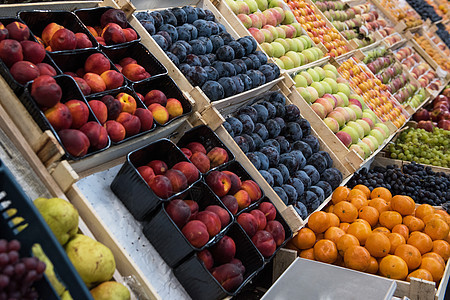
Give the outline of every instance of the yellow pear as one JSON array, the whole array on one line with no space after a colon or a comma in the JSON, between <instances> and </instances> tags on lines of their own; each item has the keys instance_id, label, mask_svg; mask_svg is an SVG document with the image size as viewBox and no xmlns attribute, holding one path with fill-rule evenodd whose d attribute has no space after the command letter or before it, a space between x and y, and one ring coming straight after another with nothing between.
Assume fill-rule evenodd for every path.
<instances>
[{"instance_id":1,"label":"yellow pear","mask_svg":"<svg viewBox=\"0 0 450 300\"><path fill-rule=\"evenodd\" d=\"M129 290L123 285L117 282L113 281L108 281L99 285L90 291L92 295L95 300L129 300L131 296Z\"/></svg>"}]
</instances>

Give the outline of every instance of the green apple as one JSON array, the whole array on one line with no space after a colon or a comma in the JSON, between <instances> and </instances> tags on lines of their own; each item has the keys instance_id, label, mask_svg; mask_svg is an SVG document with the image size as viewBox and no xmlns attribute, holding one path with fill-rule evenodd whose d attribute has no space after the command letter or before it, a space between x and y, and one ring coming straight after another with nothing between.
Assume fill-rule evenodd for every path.
<instances>
[{"instance_id":1,"label":"green apple","mask_svg":"<svg viewBox=\"0 0 450 300\"><path fill-rule=\"evenodd\" d=\"M352 94L348 97L350 98L357 99L360 103L363 109L365 108L365 103L362 97L356 94Z\"/></svg>"},{"instance_id":2,"label":"green apple","mask_svg":"<svg viewBox=\"0 0 450 300\"><path fill-rule=\"evenodd\" d=\"M332 71L328 70L325 70L325 76L326 78L330 78L334 80L336 80L337 77L336 74L335 75Z\"/></svg>"},{"instance_id":3,"label":"green apple","mask_svg":"<svg viewBox=\"0 0 450 300\"><path fill-rule=\"evenodd\" d=\"M287 42L289 46L289 48L290 50L288 51L292 51L297 52L298 50L297 43L292 39L289 38L284 40L288 41Z\"/></svg>"},{"instance_id":4,"label":"green apple","mask_svg":"<svg viewBox=\"0 0 450 300\"><path fill-rule=\"evenodd\" d=\"M364 128L359 125L356 121L351 121L347 123L347 126L349 126L356 130L358 133L360 139L362 139L364 136Z\"/></svg>"},{"instance_id":5,"label":"green apple","mask_svg":"<svg viewBox=\"0 0 450 300\"><path fill-rule=\"evenodd\" d=\"M271 8L278 7L282 7L284 6L284 2L281 0L269 0L269 6L267 7Z\"/></svg>"},{"instance_id":6,"label":"green apple","mask_svg":"<svg viewBox=\"0 0 450 300\"><path fill-rule=\"evenodd\" d=\"M365 158L365 152L359 144L354 144L349 147L349 150L353 150L355 152L363 159Z\"/></svg>"},{"instance_id":7,"label":"green apple","mask_svg":"<svg viewBox=\"0 0 450 300\"><path fill-rule=\"evenodd\" d=\"M301 65L307 64L304 62L306 62L306 58L305 57L302 53L298 52L297 53L301 61Z\"/></svg>"},{"instance_id":8,"label":"green apple","mask_svg":"<svg viewBox=\"0 0 450 300\"><path fill-rule=\"evenodd\" d=\"M264 51L269 57L273 57L274 55L274 51L275 51L273 46L269 43L265 42L260 45Z\"/></svg>"},{"instance_id":9,"label":"green apple","mask_svg":"<svg viewBox=\"0 0 450 300\"><path fill-rule=\"evenodd\" d=\"M365 121L361 119L357 119L355 122L357 123L363 128L364 132L364 136L368 135L371 129L369 124Z\"/></svg>"},{"instance_id":10,"label":"green apple","mask_svg":"<svg viewBox=\"0 0 450 300\"><path fill-rule=\"evenodd\" d=\"M364 158L368 158L370 156L372 152L370 148L367 144L362 141L358 142L357 145L358 145L363 149L365 154L364 157Z\"/></svg>"},{"instance_id":11,"label":"green apple","mask_svg":"<svg viewBox=\"0 0 450 300\"><path fill-rule=\"evenodd\" d=\"M307 88L302 87L298 87L297 90L303 98L304 100L310 104L311 104L311 97L312 99L311 95L307 89Z\"/></svg>"},{"instance_id":12,"label":"green apple","mask_svg":"<svg viewBox=\"0 0 450 300\"><path fill-rule=\"evenodd\" d=\"M340 92L337 92L337 95L339 95L343 101L343 107L347 107L349 103L349 101L347 95L342 92L338 91Z\"/></svg>"},{"instance_id":13,"label":"green apple","mask_svg":"<svg viewBox=\"0 0 450 300\"><path fill-rule=\"evenodd\" d=\"M239 15L239 8L235 1L233 0L225 0L226 3L230 8L233 12L233 13L237 15L238 13Z\"/></svg>"},{"instance_id":14,"label":"green apple","mask_svg":"<svg viewBox=\"0 0 450 300\"><path fill-rule=\"evenodd\" d=\"M255 0L243 0L248 6L250 10L250 13L253 13L257 11L258 9L258 5Z\"/></svg>"},{"instance_id":15,"label":"green apple","mask_svg":"<svg viewBox=\"0 0 450 300\"><path fill-rule=\"evenodd\" d=\"M323 57L324 55L324 54L320 48L316 47L312 47L311 50L315 51L316 55L316 60L317 60Z\"/></svg>"},{"instance_id":16,"label":"green apple","mask_svg":"<svg viewBox=\"0 0 450 300\"><path fill-rule=\"evenodd\" d=\"M280 57L280 59L283 63L284 65L284 69L286 69L286 70L294 68L294 63L291 58L288 58L290 57L283 55L285 56Z\"/></svg>"},{"instance_id":17,"label":"green apple","mask_svg":"<svg viewBox=\"0 0 450 300\"><path fill-rule=\"evenodd\" d=\"M356 121L356 114L352 109L348 107L344 107L344 109L348 112L349 116L350 116L349 121Z\"/></svg>"},{"instance_id":18,"label":"green apple","mask_svg":"<svg viewBox=\"0 0 450 300\"><path fill-rule=\"evenodd\" d=\"M296 35L297 37L302 35L302 28L300 23L292 23L289 25L291 25L295 28L297 33Z\"/></svg>"},{"instance_id":19,"label":"green apple","mask_svg":"<svg viewBox=\"0 0 450 300\"><path fill-rule=\"evenodd\" d=\"M284 64L280 59L275 57L276 58L273 58L275 62L278 66L280 69L285 69Z\"/></svg>"},{"instance_id":20,"label":"green apple","mask_svg":"<svg viewBox=\"0 0 450 300\"><path fill-rule=\"evenodd\" d=\"M319 80L322 81L325 77L325 71L320 67L315 67L313 68L319 75Z\"/></svg>"},{"instance_id":21,"label":"green apple","mask_svg":"<svg viewBox=\"0 0 450 300\"><path fill-rule=\"evenodd\" d=\"M350 96L351 92L351 91L348 85L344 83L340 83L336 84L338 85L338 91L343 93L348 97Z\"/></svg>"},{"instance_id":22,"label":"green apple","mask_svg":"<svg viewBox=\"0 0 450 300\"><path fill-rule=\"evenodd\" d=\"M286 37L286 33L284 29L280 27L275 27L275 30L276 28L278 38L285 39Z\"/></svg>"},{"instance_id":23,"label":"green apple","mask_svg":"<svg viewBox=\"0 0 450 300\"><path fill-rule=\"evenodd\" d=\"M291 10L285 10L285 17L283 21L282 20L282 24L288 25L294 22L295 18L295 17Z\"/></svg>"},{"instance_id":24,"label":"green apple","mask_svg":"<svg viewBox=\"0 0 450 300\"><path fill-rule=\"evenodd\" d=\"M308 86L306 78L299 74L297 74L294 78L296 88L297 87L302 87L306 88Z\"/></svg>"},{"instance_id":25,"label":"green apple","mask_svg":"<svg viewBox=\"0 0 450 300\"><path fill-rule=\"evenodd\" d=\"M322 82L325 82L331 87L333 95L334 94L338 92L338 87L337 83L334 79L330 78L326 78L322 80L324 81Z\"/></svg>"},{"instance_id":26,"label":"green apple","mask_svg":"<svg viewBox=\"0 0 450 300\"><path fill-rule=\"evenodd\" d=\"M268 7L268 1L266 0L256 0L257 6L258 4L258 9L261 11L263 11L267 9Z\"/></svg>"},{"instance_id":27,"label":"green apple","mask_svg":"<svg viewBox=\"0 0 450 300\"><path fill-rule=\"evenodd\" d=\"M337 76L338 76L338 72L336 68L336 67L331 64L328 64L326 65L322 68L326 71L330 71L332 72Z\"/></svg>"},{"instance_id":28,"label":"green apple","mask_svg":"<svg viewBox=\"0 0 450 300\"><path fill-rule=\"evenodd\" d=\"M311 85L311 87L313 87L317 92L319 97L321 97L325 94L325 90L321 83L317 82L313 82Z\"/></svg>"},{"instance_id":29,"label":"green apple","mask_svg":"<svg viewBox=\"0 0 450 300\"><path fill-rule=\"evenodd\" d=\"M295 38L293 38L292 41L296 44L297 50L297 52L300 52L304 50L304 45L299 39ZM294 24L296 24L295 22Z\"/></svg>"},{"instance_id":30,"label":"green apple","mask_svg":"<svg viewBox=\"0 0 450 300\"><path fill-rule=\"evenodd\" d=\"M374 129L375 127L379 127L382 128L387 135L387 136L384 137L387 138L388 138L390 134L390 130L389 129L385 124L381 123L375 123L374 125Z\"/></svg>"},{"instance_id":31,"label":"green apple","mask_svg":"<svg viewBox=\"0 0 450 300\"><path fill-rule=\"evenodd\" d=\"M302 52L305 56L308 62L309 63L314 62L316 59L315 53L312 53L314 52L308 49L305 50L302 51Z\"/></svg>"},{"instance_id":32,"label":"green apple","mask_svg":"<svg viewBox=\"0 0 450 300\"><path fill-rule=\"evenodd\" d=\"M301 59L298 55L298 53L293 51L290 51L286 53L285 56L289 57L293 62L294 63L294 67L299 67L301 64Z\"/></svg>"},{"instance_id":33,"label":"green apple","mask_svg":"<svg viewBox=\"0 0 450 300\"><path fill-rule=\"evenodd\" d=\"M359 106L352 104L351 103L348 107L352 109L355 113L356 114L356 118L358 119L362 118L362 111Z\"/></svg>"},{"instance_id":34,"label":"green apple","mask_svg":"<svg viewBox=\"0 0 450 300\"><path fill-rule=\"evenodd\" d=\"M380 146L383 142L385 138L384 137L383 133L380 133L382 132L376 129L372 129L369 133L369 136L372 136L376 138L378 142L378 143Z\"/></svg>"},{"instance_id":35,"label":"green apple","mask_svg":"<svg viewBox=\"0 0 450 300\"><path fill-rule=\"evenodd\" d=\"M319 97L317 90L314 87L310 86L306 88L310 94L311 96L311 102L312 102L316 101Z\"/></svg>"},{"instance_id":36,"label":"green apple","mask_svg":"<svg viewBox=\"0 0 450 300\"><path fill-rule=\"evenodd\" d=\"M305 49L307 49L311 47L312 43L311 39L308 37L304 35L300 36L299 39L301 39L305 46Z\"/></svg>"},{"instance_id":37,"label":"green apple","mask_svg":"<svg viewBox=\"0 0 450 300\"><path fill-rule=\"evenodd\" d=\"M332 93L332 89L330 85L326 82L324 81L320 81L322 82L318 82L321 84L325 91L325 94L330 94Z\"/></svg>"},{"instance_id":38,"label":"green apple","mask_svg":"<svg viewBox=\"0 0 450 300\"><path fill-rule=\"evenodd\" d=\"M362 143L363 141L370 149L373 152L379 147L378 140L373 136L368 135L362 139Z\"/></svg>"},{"instance_id":39,"label":"green apple","mask_svg":"<svg viewBox=\"0 0 450 300\"><path fill-rule=\"evenodd\" d=\"M320 77L319 74L313 69L311 68L306 71L311 75L311 76L314 82L318 82L320 81Z\"/></svg>"},{"instance_id":40,"label":"green apple","mask_svg":"<svg viewBox=\"0 0 450 300\"><path fill-rule=\"evenodd\" d=\"M285 50L285 53L289 51L290 51L289 45L287 41L283 38L278 38L273 42L277 42L281 44L281 46L282 44Z\"/></svg>"},{"instance_id":41,"label":"green apple","mask_svg":"<svg viewBox=\"0 0 450 300\"><path fill-rule=\"evenodd\" d=\"M281 43L277 42L273 42L269 44L273 47L273 57L278 58L284 55L285 53L285 49L283 45Z\"/></svg>"},{"instance_id":42,"label":"green apple","mask_svg":"<svg viewBox=\"0 0 450 300\"><path fill-rule=\"evenodd\" d=\"M312 76L307 72L305 71L301 71L300 74L301 76L302 74L303 78L304 76L307 81L308 86L312 84L313 80Z\"/></svg>"},{"instance_id":43,"label":"green apple","mask_svg":"<svg viewBox=\"0 0 450 300\"><path fill-rule=\"evenodd\" d=\"M367 108L363 110L363 113L367 113L371 115L373 117L371 118L374 124L378 122L377 120L377 116L376 115L371 109Z\"/></svg>"},{"instance_id":44,"label":"green apple","mask_svg":"<svg viewBox=\"0 0 450 300\"><path fill-rule=\"evenodd\" d=\"M349 126L344 126L344 127L341 131L348 133L351 136L352 140L352 144L353 144L357 143L359 138L359 134L356 129L353 128Z\"/></svg>"}]
</instances>

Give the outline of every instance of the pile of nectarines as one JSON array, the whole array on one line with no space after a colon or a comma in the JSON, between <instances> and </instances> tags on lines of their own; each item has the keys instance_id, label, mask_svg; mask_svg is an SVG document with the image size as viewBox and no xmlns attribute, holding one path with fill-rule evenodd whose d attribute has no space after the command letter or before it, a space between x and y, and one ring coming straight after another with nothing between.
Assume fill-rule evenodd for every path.
<instances>
[{"instance_id":1,"label":"pile of nectarines","mask_svg":"<svg viewBox=\"0 0 450 300\"><path fill-rule=\"evenodd\" d=\"M50 23L42 30L41 37L37 37L38 41L44 46L47 51L58 51L79 49L90 48L94 46L86 33L81 32L75 33L69 29L56 23Z\"/></svg>"},{"instance_id":2,"label":"pile of nectarines","mask_svg":"<svg viewBox=\"0 0 450 300\"><path fill-rule=\"evenodd\" d=\"M162 91L154 89L156 90L150 90L145 96L138 95L144 103L153 114L154 119L160 124L162 125L166 123L170 120L177 117L182 115L184 111L181 103L178 99L174 98L168 98Z\"/></svg>"},{"instance_id":3,"label":"pile of nectarines","mask_svg":"<svg viewBox=\"0 0 450 300\"><path fill-rule=\"evenodd\" d=\"M229 157L227 152L224 148L220 147L215 147L208 151L206 149L201 143L197 142L190 142L184 147L180 149L185 155L197 168L201 173L207 173L211 169L228 162Z\"/></svg>"},{"instance_id":4,"label":"pile of nectarines","mask_svg":"<svg viewBox=\"0 0 450 300\"><path fill-rule=\"evenodd\" d=\"M140 81L148 78L151 77L150 73L143 67L134 59L130 57L125 57L118 62L120 63L115 63L116 68L128 79L132 81Z\"/></svg>"}]
</instances>

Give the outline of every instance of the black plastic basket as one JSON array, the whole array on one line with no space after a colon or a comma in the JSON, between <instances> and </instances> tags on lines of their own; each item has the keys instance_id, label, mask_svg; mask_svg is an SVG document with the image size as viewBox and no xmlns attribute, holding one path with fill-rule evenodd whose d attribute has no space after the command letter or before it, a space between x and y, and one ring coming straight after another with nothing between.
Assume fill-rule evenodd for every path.
<instances>
[{"instance_id":1,"label":"black plastic basket","mask_svg":"<svg viewBox=\"0 0 450 300\"><path fill-rule=\"evenodd\" d=\"M208 153L212 148L216 147L220 147L226 150L228 154L228 160L225 164L235 160L235 158L233 154L225 145L215 133L215 132L211 130L208 126L204 125L199 126L195 127L185 133L180 139L177 144L178 148L182 148L191 142L198 142L202 144L205 148ZM221 166L217 166L216 168L210 169L213 170Z\"/></svg>"},{"instance_id":2,"label":"black plastic basket","mask_svg":"<svg viewBox=\"0 0 450 300\"><path fill-rule=\"evenodd\" d=\"M0 237L9 240L16 239L20 241L21 245L20 254L23 256L32 256L32 246L38 242L47 256L53 263L55 272L70 292L73 299L93 299L89 291L70 261L67 256L63 248L59 243L41 215L30 199L26 195L9 170L4 166L2 161L0 161L0 190L6 193L5 197L0 197ZM34 286L38 292L40 299L44 299L53 300L60 299L51 285L46 276L41 280L36 282ZM23 221L15 224L11 221L16 217L23 217ZM7 211L10 209L16 209L17 213L11 216Z\"/></svg>"},{"instance_id":3,"label":"black plastic basket","mask_svg":"<svg viewBox=\"0 0 450 300\"><path fill-rule=\"evenodd\" d=\"M165 94L167 98L174 98L180 101L182 105L183 109L183 114L170 120L164 124L158 124L162 126L166 126L175 120L191 113L192 111L192 106L188 99L186 98L173 80L167 74L162 76L158 76L150 81L146 80L138 83L133 84L133 90L137 93L139 93L145 97L146 94L152 90L159 90Z\"/></svg>"},{"instance_id":4,"label":"black plastic basket","mask_svg":"<svg viewBox=\"0 0 450 300\"><path fill-rule=\"evenodd\" d=\"M108 136L108 143L106 147L102 149L93 151L91 149L84 157L75 157L69 153L61 141L57 132L49 122L45 116L44 112L39 107L31 95L31 88L32 82L29 82L25 88L25 90L20 99L42 131L51 130L54 135L65 151L65 157L71 160L78 160L101 152L109 148L111 144L111 141ZM61 88L62 92L62 97L60 102L63 103L73 99L79 100L85 103L89 109L89 116L88 121L94 121L100 124L88 104L73 78L67 75L59 75L54 77L56 81Z\"/></svg>"},{"instance_id":5,"label":"black plastic basket","mask_svg":"<svg viewBox=\"0 0 450 300\"><path fill-rule=\"evenodd\" d=\"M34 10L30 11L20 11L17 16L27 25L34 35L41 36L43 31L48 24L52 23L56 23L70 30L74 33L83 33L87 35L92 44L92 47L82 49L95 49L99 47L99 45L97 41L92 35L86 27L85 27L74 13L68 11L56 10ZM77 49L75 50L70 50L52 51L52 53L55 53L81 50Z\"/></svg>"},{"instance_id":6,"label":"black plastic basket","mask_svg":"<svg viewBox=\"0 0 450 300\"><path fill-rule=\"evenodd\" d=\"M126 57L130 57L136 60L138 64L142 66L151 76L151 77L138 81L133 81L127 78L129 81L134 83L152 80L160 76L165 75L168 73L166 68L157 60L145 46L140 43L135 43L129 45L121 46L117 46L103 49L103 51L107 56L113 63L118 64L120 60Z\"/></svg>"},{"instance_id":7,"label":"black plastic basket","mask_svg":"<svg viewBox=\"0 0 450 300\"><path fill-rule=\"evenodd\" d=\"M88 8L75 10L74 12L85 26L92 26L90 27L100 26L100 19L102 14L108 10L114 7L97 7L95 8ZM138 32L131 26L129 22L127 22L127 28L131 28L135 31L137 35L137 39L132 41L114 45L110 45L104 46L105 45L100 45L101 48L104 49L110 48L123 45L128 45L133 44L139 42L141 38Z\"/></svg>"},{"instance_id":8,"label":"black plastic basket","mask_svg":"<svg viewBox=\"0 0 450 300\"><path fill-rule=\"evenodd\" d=\"M130 88L126 87L121 87L121 88L106 92L94 94L95 95L86 96L86 100L88 101L93 100L99 100L104 96L106 95L110 95L114 97L120 93L126 93L130 95L136 100L137 108L142 108L147 109L147 108L142 102L136 94ZM143 132L139 132L138 134L131 136L127 137L121 141L117 142L112 142L113 145L116 145L121 144L130 140L148 133L151 132L156 129L156 121L154 121L151 129Z\"/></svg>"},{"instance_id":9,"label":"black plastic basket","mask_svg":"<svg viewBox=\"0 0 450 300\"><path fill-rule=\"evenodd\" d=\"M142 221L149 214L163 203L175 198L180 198L182 194L186 192L186 190L180 192L166 199L162 199L156 195L137 171L137 167L144 165L153 160L161 160L165 162L169 168L179 162L188 160L177 146L167 139L162 139L129 153L125 162L111 184L111 189L114 193L124 204L137 221ZM199 181L201 177L199 172Z\"/></svg>"},{"instance_id":10,"label":"black plastic basket","mask_svg":"<svg viewBox=\"0 0 450 300\"><path fill-rule=\"evenodd\" d=\"M199 251L213 244L222 238L229 228L234 222L233 216L208 187L202 182L198 182L191 187L185 195L184 199L189 200L193 200L197 202L199 206L199 211L203 210L210 205L217 205L225 209L229 213L230 219L230 223L226 226L215 236L209 240L207 244L200 248L195 247L186 239L181 230L172 220L165 210L166 203L162 205L160 209L153 215L147 218L144 223L143 233L165 261L171 268L175 267L180 261L190 255L195 251Z\"/></svg>"},{"instance_id":11,"label":"black plastic basket","mask_svg":"<svg viewBox=\"0 0 450 300\"><path fill-rule=\"evenodd\" d=\"M201 260L195 254L174 269L174 274L189 294L194 299L203 299L207 300L220 299L230 296L234 296L262 269L264 265L262 256L239 225L235 223L230 228L226 235L233 239L236 245L236 258L241 260L246 269L243 282L235 291L231 292L226 291L207 269Z\"/></svg>"},{"instance_id":12,"label":"black plastic basket","mask_svg":"<svg viewBox=\"0 0 450 300\"><path fill-rule=\"evenodd\" d=\"M14 79L8 68L0 58L0 74L5 80L18 97L23 93L25 86ZM57 74L61 74L62 73L55 63L50 57L47 52L43 62L48 64L54 68ZM0 22L5 26L15 21L22 22L19 18L0 18ZM29 40L37 42L33 34L30 31L30 38Z\"/></svg>"}]
</instances>

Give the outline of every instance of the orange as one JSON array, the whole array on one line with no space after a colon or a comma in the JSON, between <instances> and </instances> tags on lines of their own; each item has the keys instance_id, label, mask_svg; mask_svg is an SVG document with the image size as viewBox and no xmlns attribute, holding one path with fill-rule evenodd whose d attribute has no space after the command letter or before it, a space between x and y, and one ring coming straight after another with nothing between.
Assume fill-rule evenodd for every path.
<instances>
[{"instance_id":1,"label":"orange","mask_svg":"<svg viewBox=\"0 0 450 300\"><path fill-rule=\"evenodd\" d=\"M328 213L332 213L334 209L334 205L330 205L324 210Z\"/></svg>"},{"instance_id":2,"label":"orange","mask_svg":"<svg viewBox=\"0 0 450 300\"><path fill-rule=\"evenodd\" d=\"M345 234L339 238L336 244L337 245L337 249L340 255L343 256L344 256L346 250L351 246L359 246L360 244L358 239L354 236L350 234Z\"/></svg>"},{"instance_id":3,"label":"orange","mask_svg":"<svg viewBox=\"0 0 450 300\"><path fill-rule=\"evenodd\" d=\"M429 252L427 253L423 255L422 254L422 259L426 257L431 257L435 259L441 263L443 267L444 266L445 268L445 262L441 255L437 254L439 253L433 252Z\"/></svg>"},{"instance_id":4,"label":"orange","mask_svg":"<svg viewBox=\"0 0 450 300\"><path fill-rule=\"evenodd\" d=\"M358 214L359 218L362 219L366 220L370 225L372 227L376 225L378 221L379 215L379 213L377 209L371 206L364 206L360 208Z\"/></svg>"},{"instance_id":5,"label":"orange","mask_svg":"<svg viewBox=\"0 0 450 300\"><path fill-rule=\"evenodd\" d=\"M347 229L347 234L351 234L355 236L359 241L361 245L364 245L366 240L368 237L372 232L370 226L362 222L352 222L354 223L350 224L348 230Z\"/></svg>"},{"instance_id":6,"label":"orange","mask_svg":"<svg viewBox=\"0 0 450 300\"><path fill-rule=\"evenodd\" d=\"M444 240L436 240L434 241L433 242L433 246L432 251L437 253L443 258L445 262L449 259L450 255L450 244Z\"/></svg>"},{"instance_id":7,"label":"orange","mask_svg":"<svg viewBox=\"0 0 450 300\"><path fill-rule=\"evenodd\" d=\"M316 242L320 240L324 239L324 233L320 233L316 234Z\"/></svg>"},{"instance_id":8,"label":"orange","mask_svg":"<svg viewBox=\"0 0 450 300\"><path fill-rule=\"evenodd\" d=\"M446 211L442 210L438 209L440 210L436 210L435 213L440 215L444 217L444 219L447 223L448 224L450 225L450 216Z\"/></svg>"},{"instance_id":9,"label":"orange","mask_svg":"<svg viewBox=\"0 0 450 300\"><path fill-rule=\"evenodd\" d=\"M437 282L438 281L442 278L444 271L444 266L437 260L431 257L424 257L422 260L420 267L422 269L428 270L431 274L433 278L433 281Z\"/></svg>"},{"instance_id":10,"label":"orange","mask_svg":"<svg viewBox=\"0 0 450 300\"><path fill-rule=\"evenodd\" d=\"M396 225L402 223L402 217L399 212L393 211L385 211L380 214L379 219L380 224L390 230Z\"/></svg>"},{"instance_id":11,"label":"orange","mask_svg":"<svg viewBox=\"0 0 450 300\"><path fill-rule=\"evenodd\" d=\"M417 207L415 212L415 216L423 220L423 219L425 216L430 214L434 214L435 210L431 205L427 204L422 204Z\"/></svg>"},{"instance_id":12,"label":"orange","mask_svg":"<svg viewBox=\"0 0 450 300\"><path fill-rule=\"evenodd\" d=\"M388 202L391 201L392 197L392 196L391 192L387 189L383 187L378 187L371 191L371 199L377 198L381 198Z\"/></svg>"},{"instance_id":13,"label":"orange","mask_svg":"<svg viewBox=\"0 0 450 300\"><path fill-rule=\"evenodd\" d=\"M330 220L329 219L328 213L321 211L316 211L309 216L308 223L308 227L316 233L321 233L326 231L329 227Z\"/></svg>"},{"instance_id":14,"label":"orange","mask_svg":"<svg viewBox=\"0 0 450 300\"><path fill-rule=\"evenodd\" d=\"M394 255L388 255L382 259L379 265L379 271L381 275L391 279L403 280L407 277L408 273L408 268L407 264L401 257Z\"/></svg>"},{"instance_id":15,"label":"orange","mask_svg":"<svg viewBox=\"0 0 450 300\"><path fill-rule=\"evenodd\" d=\"M366 240L365 245L365 247L373 257L383 257L389 254L391 246L389 238L384 234L383 233L379 233L375 232L377 233L371 233Z\"/></svg>"},{"instance_id":16,"label":"orange","mask_svg":"<svg viewBox=\"0 0 450 300\"><path fill-rule=\"evenodd\" d=\"M391 209L398 212L403 216L409 215L414 213L415 209L415 202L410 198L406 196L399 195L395 195L397 196L392 197L391 202L390 200Z\"/></svg>"},{"instance_id":17,"label":"orange","mask_svg":"<svg viewBox=\"0 0 450 300\"><path fill-rule=\"evenodd\" d=\"M440 219L445 221L444 217L442 215L435 213L427 215L423 218L424 223L427 224L430 220L435 219Z\"/></svg>"},{"instance_id":18,"label":"orange","mask_svg":"<svg viewBox=\"0 0 450 300\"><path fill-rule=\"evenodd\" d=\"M329 218L330 222L330 227L332 226L339 227L340 221L338 217L333 213L328 213Z\"/></svg>"},{"instance_id":19,"label":"orange","mask_svg":"<svg viewBox=\"0 0 450 300\"><path fill-rule=\"evenodd\" d=\"M332 241L336 244L338 239L346 233L341 229L338 227L333 227L335 226L328 228L324 235L324 238Z\"/></svg>"},{"instance_id":20,"label":"orange","mask_svg":"<svg viewBox=\"0 0 450 300\"><path fill-rule=\"evenodd\" d=\"M412 277L429 281L433 281L433 279L432 275L428 270L422 269L417 269L409 274L406 279L409 283L411 277Z\"/></svg>"},{"instance_id":21,"label":"orange","mask_svg":"<svg viewBox=\"0 0 450 300\"><path fill-rule=\"evenodd\" d=\"M370 262L370 255L369 251L365 248L361 246L359 246L353 245L348 248L344 255L344 262L346 267L356 270L361 271L365 271L369 268Z\"/></svg>"},{"instance_id":22,"label":"orange","mask_svg":"<svg viewBox=\"0 0 450 300\"><path fill-rule=\"evenodd\" d=\"M358 185L357 185L352 189L358 189L364 192L364 193L366 197L366 199L369 199L370 198L370 194L371 194L370 190L367 186L360 184Z\"/></svg>"},{"instance_id":23,"label":"orange","mask_svg":"<svg viewBox=\"0 0 450 300\"><path fill-rule=\"evenodd\" d=\"M406 244L406 240L403 236L398 233L391 233L387 235L391 245L390 252L388 253L393 254L394 254L397 247L403 244Z\"/></svg>"},{"instance_id":24,"label":"orange","mask_svg":"<svg viewBox=\"0 0 450 300\"><path fill-rule=\"evenodd\" d=\"M427 234L420 232L412 232L406 243L414 246L419 250L422 255L432 250L432 240Z\"/></svg>"},{"instance_id":25,"label":"orange","mask_svg":"<svg viewBox=\"0 0 450 300\"><path fill-rule=\"evenodd\" d=\"M342 186L339 186L339 187L335 189L332 195L332 197L331 199L333 204L335 204L342 201L346 201L348 195L350 191L350 189L346 187Z\"/></svg>"},{"instance_id":26,"label":"orange","mask_svg":"<svg viewBox=\"0 0 450 300\"><path fill-rule=\"evenodd\" d=\"M339 226L343 231L344 229L344 232L347 232L348 228L350 224L345 222L344 223L340 223Z\"/></svg>"},{"instance_id":27,"label":"orange","mask_svg":"<svg viewBox=\"0 0 450 300\"><path fill-rule=\"evenodd\" d=\"M449 234L444 240L448 242L449 244L450 242L450 231Z\"/></svg>"},{"instance_id":28,"label":"orange","mask_svg":"<svg viewBox=\"0 0 450 300\"><path fill-rule=\"evenodd\" d=\"M368 201L364 198L360 196L356 196L349 199L350 204L351 203L358 209L368 204Z\"/></svg>"},{"instance_id":29,"label":"orange","mask_svg":"<svg viewBox=\"0 0 450 300\"><path fill-rule=\"evenodd\" d=\"M334 205L334 212L339 218L341 222L347 222L349 223L355 221L358 216L358 211L354 205L349 202L343 201L342 201Z\"/></svg>"},{"instance_id":30,"label":"orange","mask_svg":"<svg viewBox=\"0 0 450 300\"><path fill-rule=\"evenodd\" d=\"M425 227L424 232L425 233L430 236L432 240L437 240L444 239L448 236L450 229L450 228L446 221L436 218L432 219L426 223Z\"/></svg>"},{"instance_id":31,"label":"orange","mask_svg":"<svg viewBox=\"0 0 450 300\"><path fill-rule=\"evenodd\" d=\"M402 235L405 239L406 240L408 239L409 235L409 229L406 225L402 224L398 224L393 227L395 228L392 228L392 232L394 233L398 233Z\"/></svg>"},{"instance_id":32,"label":"orange","mask_svg":"<svg viewBox=\"0 0 450 300\"><path fill-rule=\"evenodd\" d=\"M345 267L344 261L342 256L338 253L336 261L333 264L335 265Z\"/></svg>"},{"instance_id":33,"label":"orange","mask_svg":"<svg viewBox=\"0 0 450 300\"><path fill-rule=\"evenodd\" d=\"M382 212L390 210L390 206L389 205L384 199L380 198L377 198L370 200L368 205L377 209L381 215Z\"/></svg>"},{"instance_id":34,"label":"orange","mask_svg":"<svg viewBox=\"0 0 450 300\"><path fill-rule=\"evenodd\" d=\"M311 229L307 228L303 228L299 230L297 235L293 237L292 241L295 246L299 249L303 250L304 249L308 249L312 247L316 241L316 236L314 232Z\"/></svg>"},{"instance_id":35,"label":"orange","mask_svg":"<svg viewBox=\"0 0 450 300\"><path fill-rule=\"evenodd\" d=\"M313 260L315 259L314 254L314 250L313 248L309 248L311 249L302 250L299 255L299 257L307 259Z\"/></svg>"},{"instance_id":36,"label":"orange","mask_svg":"<svg viewBox=\"0 0 450 300\"><path fill-rule=\"evenodd\" d=\"M314 246L314 256L317 261L319 261L327 263L332 263L336 261L337 257L337 251L336 244L333 242L329 240L324 239L317 242Z\"/></svg>"},{"instance_id":37,"label":"orange","mask_svg":"<svg viewBox=\"0 0 450 300\"><path fill-rule=\"evenodd\" d=\"M398 246L394 253L396 255L400 257L406 262L409 269L412 270L417 268L420 264L422 259L420 251L415 247L411 245L405 244L401 244L403 245Z\"/></svg>"},{"instance_id":38,"label":"orange","mask_svg":"<svg viewBox=\"0 0 450 300\"><path fill-rule=\"evenodd\" d=\"M378 262L375 258L371 256L369 262L369 266L366 271L367 272L372 274L376 274L378 270Z\"/></svg>"},{"instance_id":39,"label":"orange","mask_svg":"<svg viewBox=\"0 0 450 300\"><path fill-rule=\"evenodd\" d=\"M381 227L377 227L372 231L375 232L380 232L386 234L384 235L388 235L390 232L390 230L385 227L379 226Z\"/></svg>"},{"instance_id":40,"label":"orange","mask_svg":"<svg viewBox=\"0 0 450 300\"><path fill-rule=\"evenodd\" d=\"M403 218L403 224L407 226L410 232L417 231L422 231L425 226L424 222L421 219L414 216L409 215L404 217Z\"/></svg>"},{"instance_id":41,"label":"orange","mask_svg":"<svg viewBox=\"0 0 450 300\"><path fill-rule=\"evenodd\" d=\"M361 198L362 196L362 198L367 200L367 196L366 195L362 190L356 189L352 189L349 193L347 197L347 201L352 198L360 196Z\"/></svg>"}]
</instances>

